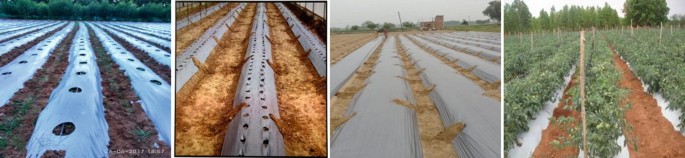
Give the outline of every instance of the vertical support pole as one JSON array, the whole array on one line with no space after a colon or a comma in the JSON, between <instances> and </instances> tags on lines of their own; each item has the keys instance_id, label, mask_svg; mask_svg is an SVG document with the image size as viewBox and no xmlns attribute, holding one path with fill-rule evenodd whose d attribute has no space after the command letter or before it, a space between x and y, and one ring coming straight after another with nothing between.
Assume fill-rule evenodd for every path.
<instances>
[{"instance_id":1,"label":"vertical support pole","mask_svg":"<svg viewBox=\"0 0 685 158\"><path fill-rule=\"evenodd\" d=\"M581 112L583 139L583 153L584 157L588 158L587 151L588 153L587 146L587 125L586 121L585 100L585 81L584 60L585 42L584 31L581 31L580 34L580 67L579 65L580 71L580 96L581 108Z\"/></svg>"},{"instance_id":2,"label":"vertical support pole","mask_svg":"<svg viewBox=\"0 0 685 158\"><path fill-rule=\"evenodd\" d=\"M530 49L532 52L533 48L533 32L530 32L530 43L531 49Z\"/></svg>"},{"instance_id":3,"label":"vertical support pole","mask_svg":"<svg viewBox=\"0 0 685 158\"><path fill-rule=\"evenodd\" d=\"M663 28L663 22L661 22L660 25L660 39L659 37L660 41L660 44L662 44L662 40Z\"/></svg>"},{"instance_id":4,"label":"vertical support pole","mask_svg":"<svg viewBox=\"0 0 685 158\"><path fill-rule=\"evenodd\" d=\"M631 26L630 24L631 30L631 36L634 36L633 27L633 23L631 18Z\"/></svg>"}]
</instances>

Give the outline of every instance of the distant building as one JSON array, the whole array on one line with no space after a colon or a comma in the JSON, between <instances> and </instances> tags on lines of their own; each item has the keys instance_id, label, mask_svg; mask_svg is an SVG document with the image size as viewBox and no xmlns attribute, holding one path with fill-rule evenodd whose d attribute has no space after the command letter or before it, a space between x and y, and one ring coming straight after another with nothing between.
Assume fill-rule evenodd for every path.
<instances>
[{"instance_id":1,"label":"distant building","mask_svg":"<svg viewBox=\"0 0 685 158\"><path fill-rule=\"evenodd\" d=\"M433 20L433 21L424 22L420 22L420 27L421 25L422 30L430 30L435 29L439 30L444 29L444 16L442 15L437 15Z\"/></svg>"}]
</instances>

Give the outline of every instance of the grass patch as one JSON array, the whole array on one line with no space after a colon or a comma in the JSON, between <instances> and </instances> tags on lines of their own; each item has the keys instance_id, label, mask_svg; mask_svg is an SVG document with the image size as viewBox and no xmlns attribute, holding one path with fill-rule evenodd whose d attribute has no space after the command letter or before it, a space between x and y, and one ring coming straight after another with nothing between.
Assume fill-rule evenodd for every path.
<instances>
[{"instance_id":1,"label":"grass patch","mask_svg":"<svg viewBox=\"0 0 685 158\"><path fill-rule=\"evenodd\" d=\"M152 135L152 132L138 128L131 132L135 135L138 142L141 142L148 138Z\"/></svg>"},{"instance_id":2,"label":"grass patch","mask_svg":"<svg viewBox=\"0 0 685 158\"><path fill-rule=\"evenodd\" d=\"M470 31L489 32L501 32L501 29L500 24L489 24L487 25L469 25L451 26L446 28L446 30L463 31Z\"/></svg>"}]
</instances>

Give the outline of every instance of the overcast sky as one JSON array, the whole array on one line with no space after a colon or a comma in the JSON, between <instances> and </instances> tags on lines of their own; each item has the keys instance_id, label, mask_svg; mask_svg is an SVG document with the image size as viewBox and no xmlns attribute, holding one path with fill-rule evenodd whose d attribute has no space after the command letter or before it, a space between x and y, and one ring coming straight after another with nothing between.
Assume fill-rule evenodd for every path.
<instances>
[{"instance_id":1,"label":"overcast sky","mask_svg":"<svg viewBox=\"0 0 685 158\"><path fill-rule=\"evenodd\" d=\"M460 20L464 19L469 20L469 15L472 21L490 19L481 13L488 5L491 0L330 0L331 27L342 27L356 25L360 25L365 21L369 20L378 23L389 22L397 24L399 23L397 12L399 11L402 17L402 22L409 21L416 23L417 20L424 21L429 21L437 15L444 15L445 21L454 20Z\"/></svg>"},{"instance_id":2,"label":"overcast sky","mask_svg":"<svg viewBox=\"0 0 685 158\"><path fill-rule=\"evenodd\" d=\"M616 9L620 17L624 17L622 11L625 0L523 0L528 7L532 15L536 17L539 15L540 10L545 9L548 13L553 5L557 11L562 9L564 5L591 6L598 6L603 7L606 1L613 9ZM685 0L666 0L667 5L670 9L668 16L669 17L674 14L685 14ZM503 0L503 4L508 3L510 4L515 0Z\"/></svg>"}]
</instances>

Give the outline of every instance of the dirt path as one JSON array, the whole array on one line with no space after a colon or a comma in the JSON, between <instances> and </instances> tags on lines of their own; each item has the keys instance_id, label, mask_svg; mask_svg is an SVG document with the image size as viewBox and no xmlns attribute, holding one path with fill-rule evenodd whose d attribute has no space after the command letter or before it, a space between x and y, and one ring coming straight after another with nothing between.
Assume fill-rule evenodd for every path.
<instances>
[{"instance_id":1,"label":"dirt path","mask_svg":"<svg viewBox=\"0 0 685 158\"><path fill-rule=\"evenodd\" d=\"M0 147L0 157L26 157L26 145L32 134L38 117L43 108L47 105L48 101L53 89L57 87L68 64L69 48L78 28L75 24L69 34L61 41L50 55L46 62L34 75L31 79L24 83L24 87L14 94L9 103L0 108L0 142L4 142ZM52 36L55 32L66 28L69 24L63 24L65 25L45 35L45 36L38 38L40 41L33 43L34 45L46 38ZM31 48L29 47L23 50Z\"/></svg>"},{"instance_id":2,"label":"dirt path","mask_svg":"<svg viewBox=\"0 0 685 158\"><path fill-rule=\"evenodd\" d=\"M178 55L181 53L189 46L200 37L218 20L222 17L226 16L227 13L238 5L237 3L229 3L222 8L207 16L199 21L192 24L181 29L176 32L176 46L175 50L176 50L175 54Z\"/></svg>"},{"instance_id":3,"label":"dirt path","mask_svg":"<svg viewBox=\"0 0 685 158\"><path fill-rule=\"evenodd\" d=\"M540 142L534 151L533 156L534 157L562 158L577 157L579 152L578 148L572 146L566 147L559 149L550 143L556 140L561 137L570 138L570 136L565 130L572 127L561 127L555 124L554 120L551 120L547 128L542 131L542 137ZM565 89L563 93L562 99L554 110L553 115L554 119L558 119L558 118L563 116L568 117L573 117L577 120L580 115L578 111L564 109L564 107L572 105L572 99L569 94L569 90L573 87L577 86L577 81L578 77L575 72L571 80ZM575 126L575 122L570 124L570 126ZM548 119L546 118L536 118L539 119Z\"/></svg>"},{"instance_id":4,"label":"dirt path","mask_svg":"<svg viewBox=\"0 0 685 158\"><path fill-rule=\"evenodd\" d=\"M135 146L138 149L145 150L154 149L151 144L157 143L164 152L160 154L152 154L146 153L135 155L143 157L162 156L167 157L171 156L171 150L169 146L162 141L158 141L158 134L151 121L146 115L138 100L140 100L136 95L129 79L114 61L107 53L99 39L96 36L94 31L89 27L88 31L91 45L95 54L100 74L103 97L103 102L105 109L105 118L109 127L108 132L110 138L109 149L114 150L130 149ZM145 135L135 136L134 131L145 133L149 132L147 138ZM109 156L135 156L122 153L120 154L113 154Z\"/></svg>"},{"instance_id":5,"label":"dirt path","mask_svg":"<svg viewBox=\"0 0 685 158\"><path fill-rule=\"evenodd\" d=\"M630 141L634 138L637 142L637 150L631 147L628 148L631 157L685 157L685 136L676 131L668 120L662 115L661 110L656 101L649 93L644 92L641 82L629 68L627 64L623 61L613 48L610 49L613 50L615 67L622 73L622 77L620 81L620 87L630 89L630 92L626 100L623 100L621 104L624 105L630 104L632 108L627 111L625 115L627 123L633 127L633 131L626 132L626 138Z\"/></svg>"},{"instance_id":6,"label":"dirt path","mask_svg":"<svg viewBox=\"0 0 685 158\"><path fill-rule=\"evenodd\" d=\"M304 51L297 41L296 37L289 28L287 23L275 5L271 3L267 5L267 14L270 27L270 37L272 41L272 53L277 73L275 74L279 105L279 111L281 118L289 127L280 130L285 140L286 150L287 155L292 156L327 156L326 113L326 80L319 76L314 67L309 60Z\"/></svg>"},{"instance_id":7,"label":"dirt path","mask_svg":"<svg viewBox=\"0 0 685 158\"><path fill-rule=\"evenodd\" d=\"M245 40L249 38L256 9L255 3L248 5L244 11L233 25L231 30L237 30L237 32L229 32L223 35L221 44L225 47L216 46L208 58L206 63L214 74L207 74L192 88L189 96L176 96L177 103L175 109L176 113L175 120L175 155L219 155L222 147L223 141L229 121L228 114L232 106L233 99L238 83L240 72L240 64L244 57L246 50L246 45Z\"/></svg>"}]
</instances>

